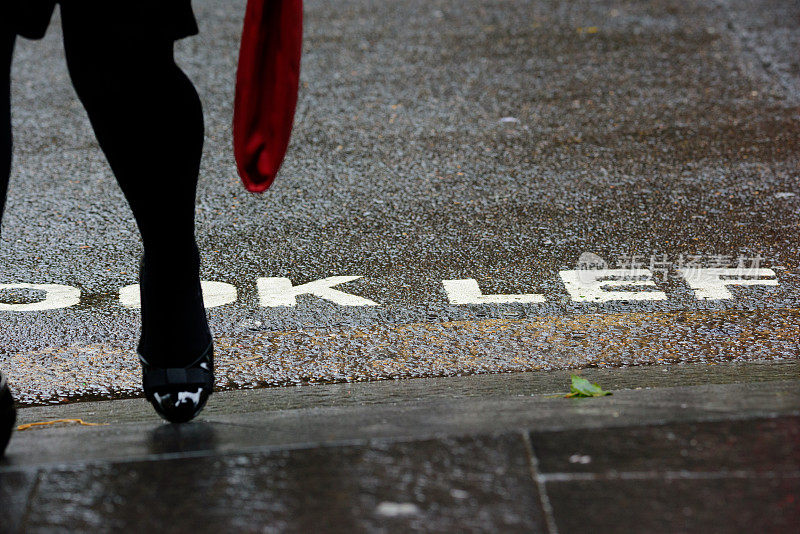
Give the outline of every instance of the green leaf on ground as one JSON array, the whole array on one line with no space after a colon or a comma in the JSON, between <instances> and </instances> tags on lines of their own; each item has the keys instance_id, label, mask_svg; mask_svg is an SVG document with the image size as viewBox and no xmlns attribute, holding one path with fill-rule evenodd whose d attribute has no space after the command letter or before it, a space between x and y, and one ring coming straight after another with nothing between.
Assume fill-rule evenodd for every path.
<instances>
[{"instance_id":1,"label":"green leaf on ground","mask_svg":"<svg viewBox=\"0 0 800 534\"><path fill-rule=\"evenodd\" d=\"M568 398L583 397L599 397L613 394L609 391L605 391L597 384L592 384L587 380L576 375L571 375L571 392L564 396Z\"/></svg>"}]
</instances>

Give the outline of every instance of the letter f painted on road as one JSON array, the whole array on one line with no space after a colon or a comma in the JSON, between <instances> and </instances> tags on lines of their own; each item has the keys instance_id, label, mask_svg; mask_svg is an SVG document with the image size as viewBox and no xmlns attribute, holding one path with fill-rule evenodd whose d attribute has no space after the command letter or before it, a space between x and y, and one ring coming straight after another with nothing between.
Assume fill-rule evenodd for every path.
<instances>
[{"instance_id":1,"label":"letter f painted on road","mask_svg":"<svg viewBox=\"0 0 800 534\"><path fill-rule=\"evenodd\" d=\"M333 276L293 287L291 280L287 278L276 277L258 278L257 283L260 305L264 307L297 306L296 297L300 295L312 295L343 306L377 306L377 303L368 299L332 289L333 286L359 279L362 276Z\"/></svg>"}]
</instances>

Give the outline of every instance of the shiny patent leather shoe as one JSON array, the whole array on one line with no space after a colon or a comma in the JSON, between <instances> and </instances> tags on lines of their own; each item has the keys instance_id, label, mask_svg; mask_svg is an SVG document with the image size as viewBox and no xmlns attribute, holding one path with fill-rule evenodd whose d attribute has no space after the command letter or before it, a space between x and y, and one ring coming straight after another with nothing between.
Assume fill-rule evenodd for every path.
<instances>
[{"instance_id":1,"label":"shiny patent leather shoe","mask_svg":"<svg viewBox=\"0 0 800 534\"><path fill-rule=\"evenodd\" d=\"M198 415L202 410L213 391L214 383L213 352L213 343L210 343L205 351L195 362L184 368L163 368L150 365L144 357L139 353L143 374L143 386L146 397L151 403L159 415L166 420L173 423L181 423L189 421Z\"/></svg>"},{"instance_id":2,"label":"shiny patent leather shoe","mask_svg":"<svg viewBox=\"0 0 800 534\"><path fill-rule=\"evenodd\" d=\"M2 457L11 436L16 419L16 412L14 406L14 401L12 395L8 387L6 377L0 371L0 457Z\"/></svg>"}]
</instances>

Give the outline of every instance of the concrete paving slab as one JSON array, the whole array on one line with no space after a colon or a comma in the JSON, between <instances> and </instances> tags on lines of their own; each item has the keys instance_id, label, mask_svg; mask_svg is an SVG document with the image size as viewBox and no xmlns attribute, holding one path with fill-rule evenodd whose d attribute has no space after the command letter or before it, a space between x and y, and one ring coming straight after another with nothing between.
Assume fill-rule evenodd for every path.
<instances>
[{"instance_id":1,"label":"concrete paving slab","mask_svg":"<svg viewBox=\"0 0 800 534\"><path fill-rule=\"evenodd\" d=\"M21 521L25 514L29 499L36 483L36 473L33 469L28 471L17 471L0 475L0 506L3 532L18 532L21 527Z\"/></svg>"},{"instance_id":2,"label":"concrete paving slab","mask_svg":"<svg viewBox=\"0 0 800 534\"><path fill-rule=\"evenodd\" d=\"M773 472L800 477L800 417L784 417L757 421L747 420L725 421L710 423L682 423L630 428L599 429L591 432L591 439L586 439L587 434L578 430L531 435L541 473L556 473L550 480L560 480L574 473L576 480L587 474L594 474L600 478L626 477L625 473L679 472L684 474L716 472L747 472L754 476Z\"/></svg>"},{"instance_id":3,"label":"concrete paving slab","mask_svg":"<svg viewBox=\"0 0 800 534\"><path fill-rule=\"evenodd\" d=\"M105 530L115 528L169 532L232 530L244 532L377 532L420 531L434 532L463 531L544 532L544 523L522 440L518 436L406 443L367 447L349 447L202 458L188 458L163 462L142 462L90 467L77 472L67 467L42 473L24 519L24 530L34 532L65 529L73 531Z\"/></svg>"},{"instance_id":4,"label":"concrete paving slab","mask_svg":"<svg viewBox=\"0 0 800 534\"><path fill-rule=\"evenodd\" d=\"M785 531L794 529L800 517L795 504L800 486L800 477L777 474L775 476L727 477L714 477L710 480L663 480L608 480L592 482L553 483L548 488L559 532L571 532L590 524L595 528L614 533L641 531L660 533L688 532L692 533L711 532Z\"/></svg>"}]
</instances>

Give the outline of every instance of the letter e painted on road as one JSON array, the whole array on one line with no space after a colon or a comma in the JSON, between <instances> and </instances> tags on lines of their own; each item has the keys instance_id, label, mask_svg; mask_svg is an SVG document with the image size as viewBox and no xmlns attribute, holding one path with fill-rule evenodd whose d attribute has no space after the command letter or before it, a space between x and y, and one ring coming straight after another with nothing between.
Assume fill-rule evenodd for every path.
<instances>
[{"instance_id":1,"label":"letter e painted on road","mask_svg":"<svg viewBox=\"0 0 800 534\"><path fill-rule=\"evenodd\" d=\"M667 299L666 293L659 291L609 291L604 288L611 287L657 287L651 279L653 275L649 269L629 269L585 269L560 271L559 273L573 301L578 302L640 301L658 301Z\"/></svg>"},{"instance_id":2,"label":"letter e painted on road","mask_svg":"<svg viewBox=\"0 0 800 534\"><path fill-rule=\"evenodd\" d=\"M42 291L46 294L45 298L37 302L14 304L0 302L0 310L5 311L42 311L69 307L77 304L80 300L80 290L72 286L57 284L37 284L20 283L16 284L0 284L0 290L27 289Z\"/></svg>"},{"instance_id":3,"label":"letter e painted on road","mask_svg":"<svg viewBox=\"0 0 800 534\"><path fill-rule=\"evenodd\" d=\"M756 285L777 286L779 282L775 278L776 274L772 269L764 268L684 268L679 270L685 281L695 292L696 299L722 300L732 299L733 295L726 286L731 285ZM769 276L773 278L759 278Z\"/></svg>"},{"instance_id":4,"label":"letter e painted on road","mask_svg":"<svg viewBox=\"0 0 800 534\"><path fill-rule=\"evenodd\" d=\"M477 304L496 304L519 303L540 303L545 302L545 296L538 294L512 294L504 295L500 294L488 295L483 295L476 279L460 279L458 280L443 280L444 288L448 296L449 302L454 305Z\"/></svg>"},{"instance_id":5,"label":"letter e painted on road","mask_svg":"<svg viewBox=\"0 0 800 534\"><path fill-rule=\"evenodd\" d=\"M342 306L377 306L377 303L368 299L332 289L333 286L359 279L362 276L334 276L299 285L294 287L290 279L278 277L257 278L257 288L261 307L291 307L297 304L296 297L300 295L312 295Z\"/></svg>"},{"instance_id":6,"label":"letter e painted on road","mask_svg":"<svg viewBox=\"0 0 800 534\"><path fill-rule=\"evenodd\" d=\"M202 294L205 308L212 308L235 302L238 297L237 289L233 285L221 282L209 281L201 281ZM124 287L119 290L119 298L122 305L129 308L141 308L139 284L133 284Z\"/></svg>"}]
</instances>

